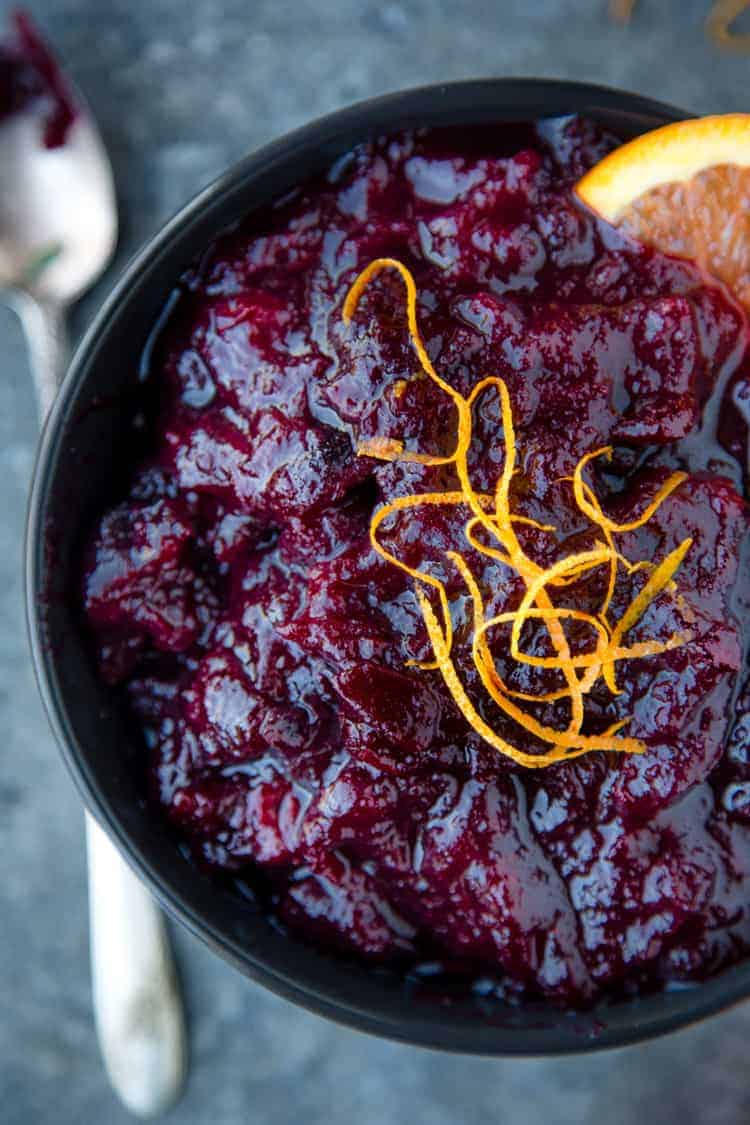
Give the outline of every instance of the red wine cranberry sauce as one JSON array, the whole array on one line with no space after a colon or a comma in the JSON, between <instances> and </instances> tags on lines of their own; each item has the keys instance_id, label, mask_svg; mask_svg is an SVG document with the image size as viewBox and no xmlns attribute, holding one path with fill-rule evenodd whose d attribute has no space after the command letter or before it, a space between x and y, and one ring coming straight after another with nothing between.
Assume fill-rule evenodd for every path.
<instances>
[{"instance_id":1,"label":"red wine cranberry sauce","mask_svg":"<svg viewBox=\"0 0 750 1125\"><path fill-rule=\"evenodd\" d=\"M12 33L0 42L0 127L6 119L20 115L34 115L39 118L42 144L47 148L55 148L64 144L71 126L77 115L77 111L72 94L54 58L25 13L18 11L12 17Z\"/></svg>"},{"instance_id":2,"label":"red wine cranberry sauce","mask_svg":"<svg viewBox=\"0 0 750 1125\"><path fill-rule=\"evenodd\" d=\"M179 287L178 299L150 359L158 397L149 458L134 468L128 493L93 530L82 584L101 677L121 687L144 733L143 767L165 816L199 863L269 885L273 912L292 932L328 948L408 969L425 960L497 980L505 993L575 1004L700 978L750 952L750 689L746 682L748 592L746 484L750 379L748 324L728 295L693 268L628 242L575 205L570 187L615 143L583 120L565 119L533 125L397 135L363 146L263 216L221 237ZM661 559L689 535L694 541L675 578L679 598L660 594L643 617L644 632L662 639L689 626L691 641L659 655L618 664L618 696L599 685L586 699L591 730L630 716L627 732L648 747L639 755L596 752L546 769L525 770L497 753L461 717L438 671L407 664L432 657L411 579L372 550L368 529L375 508L402 495L452 486L446 469L356 456L356 444L386 435L425 452L451 451L456 424L451 404L420 370L406 327L403 283L384 273L369 287L349 328L342 323L342 303L359 270L382 255L403 260L417 280L419 326L439 374L465 396L481 377L502 376L512 399L519 459L512 485L514 511L558 529L551 543L569 554L592 545L567 481L583 454L611 443L614 459L590 466L592 487L621 523L640 513L672 470L689 473L648 522L622 538L628 558ZM388 547L412 566L441 572L456 621L465 619L466 587L441 562L461 533L453 509L423 507L388 525ZM494 488L504 456L500 413L491 396L475 410L471 468L477 489ZM520 589L501 562L479 556L480 582L494 614L516 607ZM515 691L559 687L558 674L520 666L497 649L498 668ZM498 731L508 722L480 692L458 628L456 658L477 706ZM519 527L527 553L549 565L550 535ZM565 702L540 709L555 726L565 725Z\"/></svg>"}]
</instances>

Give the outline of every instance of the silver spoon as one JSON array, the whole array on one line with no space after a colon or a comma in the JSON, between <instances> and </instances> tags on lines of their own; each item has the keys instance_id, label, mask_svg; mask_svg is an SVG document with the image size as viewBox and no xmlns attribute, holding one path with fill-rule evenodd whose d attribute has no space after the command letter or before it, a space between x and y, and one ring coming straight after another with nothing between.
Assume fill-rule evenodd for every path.
<instances>
[{"instance_id":1,"label":"silver spoon","mask_svg":"<svg viewBox=\"0 0 750 1125\"><path fill-rule=\"evenodd\" d=\"M99 134L81 99L76 96L78 113L61 147L44 148L39 117L34 112L19 112L0 121L0 287L19 316L25 332L40 414L43 420L53 402L67 364L65 311L97 278L111 257L117 235L117 216L111 169ZM157 905L89 814L86 818L93 1003L100 1046L112 1085L128 1109L141 1116L150 1116L170 1106L182 1092L186 1070L184 1015L164 922Z\"/></svg>"}]
</instances>

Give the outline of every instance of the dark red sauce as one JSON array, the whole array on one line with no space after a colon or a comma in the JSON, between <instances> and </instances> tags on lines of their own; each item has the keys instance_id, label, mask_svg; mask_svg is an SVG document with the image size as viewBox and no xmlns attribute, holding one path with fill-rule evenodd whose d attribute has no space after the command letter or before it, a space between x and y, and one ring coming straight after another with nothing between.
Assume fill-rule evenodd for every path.
<instances>
[{"instance_id":1,"label":"dark red sauce","mask_svg":"<svg viewBox=\"0 0 750 1125\"><path fill-rule=\"evenodd\" d=\"M0 42L0 123L6 118L21 113L38 115L41 122L42 142L46 148L55 148L64 144L77 112L72 94L54 58L26 13L17 10L12 16L12 33Z\"/></svg>"},{"instance_id":2,"label":"dark red sauce","mask_svg":"<svg viewBox=\"0 0 750 1125\"><path fill-rule=\"evenodd\" d=\"M526 126L396 136L361 148L267 214L222 237L184 280L148 364L158 393L149 458L134 469L128 496L104 515L92 537L84 579L85 606L103 678L121 686L145 735L144 767L164 814L199 862L251 881L263 870L275 914L292 932L330 948L408 969L426 960L496 981L505 995L552 998L570 1004L702 978L750 951L750 689L745 685L748 615L746 483L750 384L747 320L728 295L691 267L628 243L575 206L570 187L614 142L583 121L567 119ZM692 619L690 644L619 668L620 696L596 688L586 706L592 729L632 714L628 733L648 743L642 757L595 753L545 770L524 770L496 753L461 718L438 673L404 666L430 653L411 580L372 551L367 532L374 508L400 494L452 485L443 469L380 463L353 453L356 441L382 434L429 453L450 449L456 434L452 407L419 371L406 331L402 283L386 274L369 288L349 330L341 323L342 300L359 270L383 254L398 257L415 272L422 331L440 374L464 393L482 376L502 375L513 399L521 471L512 484L515 511L558 526L557 538L524 528L526 548L539 559L592 544L565 481L583 453L611 442L615 458L595 479L597 492L621 520L641 510L675 466L691 474L644 527L622 538L629 558L660 558L690 534L695 541L677 576L683 602L661 595L633 631L663 639ZM454 511L437 508L394 523L388 540L399 557L442 572L458 621L466 589L441 560L462 533ZM490 398L475 412L475 487L492 488L504 460L499 412ZM473 558L493 613L517 604L518 582L499 562ZM504 720L479 693L460 629L456 658L485 718L502 733ZM501 656L500 669L516 689L531 683L527 672ZM552 673L534 670L534 691ZM552 702L545 719L561 725Z\"/></svg>"}]
</instances>

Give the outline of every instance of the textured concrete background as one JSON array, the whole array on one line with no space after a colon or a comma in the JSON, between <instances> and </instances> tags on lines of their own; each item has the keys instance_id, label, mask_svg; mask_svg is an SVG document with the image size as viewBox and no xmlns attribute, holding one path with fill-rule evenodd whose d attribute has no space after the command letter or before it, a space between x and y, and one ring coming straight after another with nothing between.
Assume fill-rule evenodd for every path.
<instances>
[{"instance_id":1,"label":"textured concrete background","mask_svg":"<svg viewBox=\"0 0 750 1125\"><path fill-rule=\"evenodd\" d=\"M480 75L523 74L589 79L629 88L699 111L747 109L750 59L722 55L705 42L701 28L709 0L641 0L631 27L615 28L607 19L606 0L400 0L190 0L30 0L35 15L96 110L113 160L123 210L119 264L181 204L243 152L319 114L371 94L429 81ZM168 1123L351 1125L490 1123L606 1125L671 1122L729 1125L750 1116L750 1005L657 1043L580 1060L500 1062L448 1057L371 1040L301 1012L245 981L183 932L175 934L190 1014L192 1063L188 1092ZM34 457L36 426L19 333L11 317L0 312L0 481L0 875L0 1122L4 1125L117 1125L130 1119L114 1102L100 1067L92 1026L88 976L82 819L78 799L54 749L36 694L24 636L20 564L25 499ZM75 313L74 328L80 331L116 273L116 267Z\"/></svg>"}]
</instances>

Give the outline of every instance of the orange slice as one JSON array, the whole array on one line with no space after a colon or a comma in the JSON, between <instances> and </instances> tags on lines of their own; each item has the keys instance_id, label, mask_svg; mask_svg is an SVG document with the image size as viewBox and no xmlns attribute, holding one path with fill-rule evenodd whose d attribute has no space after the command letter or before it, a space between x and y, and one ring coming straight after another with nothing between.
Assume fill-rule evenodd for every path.
<instances>
[{"instance_id":1,"label":"orange slice","mask_svg":"<svg viewBox=\"0 0 750 1125\"><path fill-rule=\"evenodd\" d=\"M703 269L726 284L750 312L750 114L730 114L679 121L643 135L608 155L579 181L574 191L580 200L600 216L635 238L662 251L696 261Z\"/></svg>"}]
</instances>

